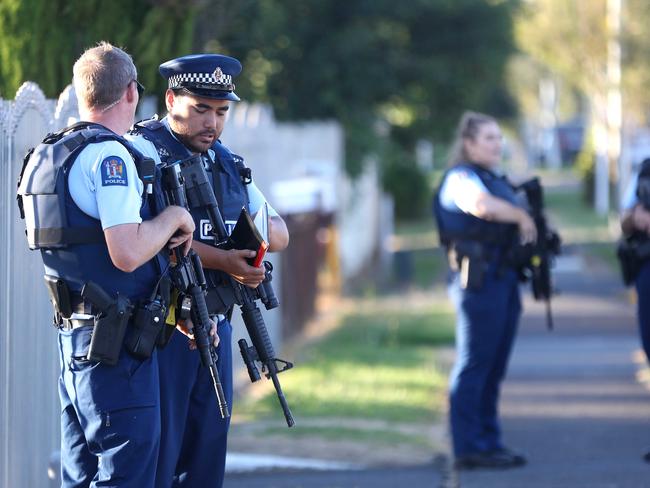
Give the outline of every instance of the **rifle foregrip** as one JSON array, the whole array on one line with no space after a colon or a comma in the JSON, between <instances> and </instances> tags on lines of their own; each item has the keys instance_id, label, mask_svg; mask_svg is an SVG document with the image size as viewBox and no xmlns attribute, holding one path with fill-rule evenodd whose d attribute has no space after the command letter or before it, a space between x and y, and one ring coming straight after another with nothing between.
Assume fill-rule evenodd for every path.
<instances>
[{"instance_id":1,"label":"rifle foregrip","mask_svg":"<svg viewBox=\"0 0 650 488\"><path fill-rule=\"evenodd\" d=\"M193 333L194 333L196 344L200 354L203 365L209 367L212 362L212 356L210 352L210 345L208 335L208 331L210 327L210 322L209 315L203 294L203 290L197 285L191 285L189 292L192 299L192 304L195 316Z\"/></svg>"},{"instance_id":2,"label":"rifle foregrip","mask_svg":"<svg viewBox=\"0 0 650 488\"><path fill-rule=\"evenodd\" d=\"M272 344L265 324L259 308L252 301L244 304L241 308L244 322L260 362L264 365L267 371L267 375L272 381L286 421L289 428L296 424L285 397L277 376L279 372Z\"/></svg>"}]
</instances>

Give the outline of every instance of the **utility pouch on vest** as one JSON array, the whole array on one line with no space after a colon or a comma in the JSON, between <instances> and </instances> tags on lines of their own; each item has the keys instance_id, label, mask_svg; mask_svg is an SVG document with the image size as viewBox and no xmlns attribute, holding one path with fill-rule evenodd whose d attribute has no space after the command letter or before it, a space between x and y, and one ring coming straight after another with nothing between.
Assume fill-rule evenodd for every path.
<instances>
[{"instance_id":1,"label":"utility pouch on vest","mask_svg":"<svg viewBox=\"0 0 650 488\"><path fill-rule=\"evenodd\" d=\"M128 330L125 342L126 349L134 356L141 359L146 359L150 357L157 344L158 338L164 326L167 308L164 303L157 298L143 302L137 309L131 326Z\"/></svg>"},{"instance_id":2,"label":"utility pouch on vest","mask_svg":"<svg viewBox=\"0 0 650 488\"><path fill-rule=\"evenodd\" d=\"M69 319L73 312L69 288L65 281L57 277L49 275L44 275L45 282L50 298L55 308L54 325L59 327L62 318Z\"/></svg>"},{"instance_id":3,"label":"utility pouch on vest","mask_svg":"<svg viewBox=\"0 0 650 488\"><path fill-rule=\"evenodd\" d=\"M460 284L463 289L477 290L481 288L483 284L486 265L486 259L483 245L479 242L467 241L457 241L453 246L449 253L451 269L460 273ZM452 266L452 258L454 262Z\"/></svg>"},{"instance_id":4,"label":"utility pouch on vest","mask_svg":"<svg viewBox=\"0 0 650 488\"><path fill-rule=\"evenodd\" d=\"M109 365L117 365L128 323L133 311L133 307L128 298L123 296L118 293L115 299L111 297L98 285L92 282L87 282L81 290L81 296L99 310L95 317L95 321L87 358L92 361L97 361Z\"/></svg>"},{"instance_id":5,"label":"utility pouch on vest","mask_svg":"<svg viewBox=\"0 0 650 488\"><path fill-rule=\"evenodd\" d=\"M154 349L159 344L159 337L163 332L165 325L169 300L169 278L163 278L159 287L156 287L150 299L146 301L141 302L136 311L130 328L129 327L125 341L125 347L132 355L140 359L146 359L150 357Z\"/></svg>"}]
</instances>

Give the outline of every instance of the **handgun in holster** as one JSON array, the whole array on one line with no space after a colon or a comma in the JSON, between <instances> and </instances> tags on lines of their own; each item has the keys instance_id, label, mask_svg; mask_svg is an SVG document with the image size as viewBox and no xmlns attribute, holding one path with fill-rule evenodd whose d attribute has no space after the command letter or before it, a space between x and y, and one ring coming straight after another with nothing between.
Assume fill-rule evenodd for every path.
<instances>
[{"instance_id":1,"label":"handgun in holster","mask_svg":"<svg viewBox=\"0 0 650 488\"><path fill-rule=\"evenodd\" d=\"M456 241L453 246L453 257L450 253L450 265L452 258L455 262L452 270L459 272L460 278L460 284L462 289L478 290L483 286L486 263L484 248L481 243L474 241Z\"/></svg>"},{"instance_id":2,"label":"handgun in holster","mask_svg":"<svg viewBox=\"0 0 650 488\"><path fill-rule=\"evenodd\" d=\"M119 294L114 299L109 295L98 285L92 282L86 282L81 291L82 298L92 304L95 316L93 329L87 359L93 361L97 361L107 365L117 365L129 320L133 312L133 306L128 298Z\"/></svg>"}]
</instances>

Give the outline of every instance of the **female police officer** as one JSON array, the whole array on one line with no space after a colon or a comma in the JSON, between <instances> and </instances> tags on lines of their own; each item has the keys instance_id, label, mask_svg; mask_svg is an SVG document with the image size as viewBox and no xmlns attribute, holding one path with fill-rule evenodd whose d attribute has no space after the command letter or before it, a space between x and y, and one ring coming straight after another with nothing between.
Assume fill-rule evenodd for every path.
<instances>
[{"instance_id":1,"label":"female police officer","mask_svg":"<svg viewBox=\"0 0 650 488\"><path fill-rule=\"evenodd\" d=\"M536 229L533 221L525 210L517 205L513 188L505 178L496 173L502 150L502 136L496 120L484 114L468 112L461 117L448 170L434 199L434 213L442 243L447 247L451 272L450 276L449 293L457 314L456 340L457 356L450 380L450 420L456 468L500 467L505 468L525 464L524 458L502 445L497 409L500 384L505 372L521 310L517 272L507 262L508 248L518 239L525 243L536 240Z\"/></svg>"}]
</instances>

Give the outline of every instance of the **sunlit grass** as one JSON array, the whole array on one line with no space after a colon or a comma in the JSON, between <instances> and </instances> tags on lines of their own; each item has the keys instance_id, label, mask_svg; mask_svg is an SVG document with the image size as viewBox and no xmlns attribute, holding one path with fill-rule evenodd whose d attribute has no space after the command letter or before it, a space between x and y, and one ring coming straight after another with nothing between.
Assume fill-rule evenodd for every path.
<instances>
[{"instance_id":1,"label":"sunlit grass","mask_svg":"<svg viewBox=\"0 0 650 488\"><path fill-rule=\"evenodd\" d=\"M581 193L577 188L573 191L562 189L563 190L547 191L546 196L547 208L553 223L558 229L564 245L578 244L585 255L593 257L606 264L611 269L618 272L618 263L616 255L616 243L610 232L609 217L598 215L584 200Z\"/></svg>"},{"instance_id":2,"label":"sunlit grass","mask_svg":"<svg viewBox=\"0 0 650 488\"><path fill-rule=\"evenodd\" d=\"M439 245L439 238L432 219L424 219L424 220L398 224L393 239L396 248L402 255L394 254L393 277L396 282L402 281L407 275L411 281L410 284L420 288L427 288L444 278L444 273L446 269L446 257L443 250ZM408 266L408 269L399 269L400 266Z\"/></svg>"},{"instance_id":3,"label":"sunlit grass","mask_svg":"<svg viewBox=\"0 0 650 488\"><path fill-rule=\"evenodd\" d=\"M340 326L321 341L302 350L295 368L281 375L282 386L296 418L309 418L338 417L380 420L392 422L431 422L440 413L444 399L445 377L436 364L436 346L450 343L453 339L453 316L449 309L439 310L429 309L402 313L353 314L343 317ZM274 391L270 390L261 399L240 402L239 412L250 418L282 417Z\"/></svg>"},{"instance_id":4,"label":"sunlit grass","mask_svg":"<svg viewBox=\"0 0 650 488\"><path fill-rule=\"evenodd\" d=\"M429 448L430 443L425 434L418 435L410 433L403 433L393 430L365 428L335 427L337 426L304 426L298 425L290 431L292 438L310 438L317 437L321 439L334 441L349 440L357 442L369 442L373 445L382 444L385 446L401 445L406 443L425 448ZM260 432L265 435L286 435L286 427L269 427Z\"/></svg>"},{"instance_id":5,"label":"sunlit grass","mask_svg":"<svg viewBox=\"0 0 650 488\"><path fill-rule=\"evenodd\" d=\"M580 190L577 188L573 190L565 189L559 189L545 192L546 207L552 222L559 229L564 243L577 243L577 244L612 241L609 230L609 221L607 216L600 216L583 200Z\"/></svg>"}]
</instances>

